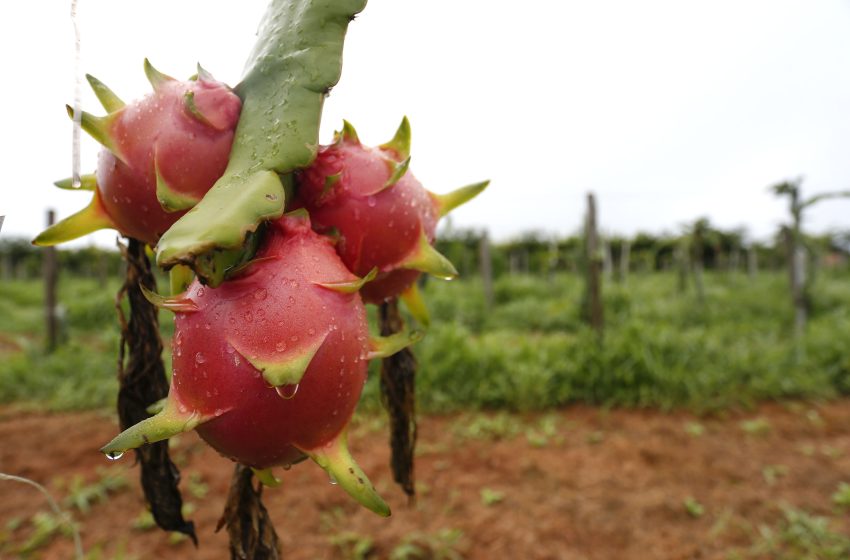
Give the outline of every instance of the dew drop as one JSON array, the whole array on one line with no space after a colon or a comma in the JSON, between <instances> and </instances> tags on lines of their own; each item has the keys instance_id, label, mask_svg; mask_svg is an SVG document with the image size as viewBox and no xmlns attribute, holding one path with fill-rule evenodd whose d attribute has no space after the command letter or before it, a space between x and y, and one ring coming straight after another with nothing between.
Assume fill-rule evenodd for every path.
<instances>
[{"instance_id":1,"label":"dew drop","mask_svg":"<svg viewBox=\"0 0 850 560\"><path fill-rule=\"evenodd\" d=\"M206 358L205 357L201 352L197 352L195 355L195 362L198 364L202 364L206 362Z\"/></svg>"},{"instance_id":2,"label":"dew drop","mask_svg":"<svg viewBox=\"0 0 850 560\"><path fill-rule=\"evenodd\" d=\"M253 312L249 310L244 313L243 317L246 322L249 323L253 322Z\"/></svg>"},{"instance_id":3,"label":"dew drop","mask_svg":"<svg viewBox=\"0 0 850 560\"><path fill-rule=\"evenodd\" d=\"M376 199L374 195L372 195L367 198L367 203L369 207L375 207L376 205Z\"/></svg>"},{"instance_id":4,"label":"dew drop","mask_svg":"<svg viewBox=\"0 0 850 560\"><path fill-rule=\"evenodd\" d=\"M111 461L116 461L120 459L124 454L124 452L118 451L112 451L114 452L109 452L105 454L106 458Z\"/></svg>"},{"instance_id":5,"label":"dew drop","mask_svg":"<svg viewBox=\"0 0 850 560\"><path fill-rule=\"evenodd\" d=\"M290 340L293 342L297 342L299 339L300 338L296 335L293 335Z\"/></svg>"},{"instance_id":6,"label":"dew drop","mask_svg":"<svg viewBox=\"0 0 850 560\"><path fill-rule=\"evenodd\" d=\"M235 352L235 348L228 344L225 350L227 354L232 354Z\"/></svg>"},{"instance_id":7,"label":"dew drop","mask_svg":"<svg viewBox=\"0 0 850 560\"><path fill-rule=\"evenodd\" d=\"M294 305L295 303L295 298L293 296L289 296L288 301L290 305Z\"/></svg>"},{"instance_id":8,"label":"dew drop","mask_svg":"<svg viewBox=\"0 0 850 560\"><path fill-rule=\"evenodd\" d=\"M332 475L329 476L329 481L331 485L336 485L338 484L337 480Z\"/></svg>"},{"instance_id":9,"label":"dew drop","mask_svg":"<svg viewBox=\"0 0 850 560\"><path fill-rule=\"evenodd\" d=\"M314 328L311 328L307 330L308 335L314 335L316 331L315 330Z\"/></svg>"},{"instance_id":10,"label":"dew drop","mask_svg":"<svg viewBox=\"0 0 850 560\"><path fill-rule=\"evenodd\" d=\"M203 297L205 293L205 291L203 287L198 288L197 297Z\"/></svg>"},{"instance_id":11,"label":"dew drop","mask_svg":"<svg viewBox=\"0 0 850 560\"><path fill-rule=\"evenodd\" d=\"M286 345L284 341L280 341L276 343L275 347L277 352L282 352L286 349Z\"/></svg>"},{"instance_id":12,"label":"dew drop","mask_svg":"<svg viewBox=\"0 0 850 560\"><path fill-rule=\"evenodd\" d=\"M283 469L287 471L291 469L292 467L292 465L288 463L282 466Z\"/></svg>"},{"instance_id":13,"label":"dew drop","mask_svg":"<svg viewBox=\"0 0 850 560\"><path fill-rule=\"evenodd\" d=\"M299 384L291 385L293 384L286 384L275 388L275 390L280 397L286 400L292 399L296 394L299 388Z\"/></svg>"}]
</instances>

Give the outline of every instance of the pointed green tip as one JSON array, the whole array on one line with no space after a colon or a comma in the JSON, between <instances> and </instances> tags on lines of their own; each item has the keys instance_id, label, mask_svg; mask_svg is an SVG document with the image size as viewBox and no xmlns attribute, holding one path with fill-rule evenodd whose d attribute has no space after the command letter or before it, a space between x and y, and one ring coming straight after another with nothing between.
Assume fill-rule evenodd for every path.
<instances>
[{"instance_id":1,"label":"pointed green tip","mask_svg":"<svg viewBox=\"0 0 850 560\"><path fill-rule=\"evenodd\" d=\"M192 300L187 298L173 297L165 297L150 290L143 285L139 284L140 290L147 301L158 308L166 309L173 312L191 313L198 310L197 304Z\"/></svg>"},{"instance_id":2,"label":"pointed green tip","mask_svg":"<svg viewBox=\"0 0 850 560\"><path fill-rule=\"evenodd\" d=\"M102 82L90 74L86 74L86 78L97 98L106 111L110 113L115 112L123 108L125 104L115 93Z\"/></svg>"},{"instance_id":3,"label":"pointed green tip","mask_svg":"<svg viewBox=\"0 0 850 560\"><path fill-rule=\"evenodd\" d=\"M465 186L451 192L442 195L432 194L433 198L437 201L438 209L440 217L444 216L454 209L475 197L487 188L490 182L489 179L481 182Z\"/></svg>"},{"instance_id":4,"label":"pointed green tip","mask_svg":"<svg viewBox=\"0 0 850 560\"><path fill-rule=\"evenodd\" d=\"M363 277L353 281L339 282L331 282L323 283L315 282L314 284L327 289L341 293L349 294L357 292L367 283L375 279L379 270L375 267Z\"/></svg>"},{"instance_id":5,"label":"pointed green tip","mask_svg":"<svg viewBox=\"0 0 850 560\"><path fill-rule=\"evenodd\" d=\"M371 482L354 460L347 447L347 437L344 429L336 438L321 448L312 450L301 449L305 453L327 472L332 479L356 501L371 511L383 517L391 516L390 508L377 492Z\"/></svg>"},{"instance_id":6,"label":"pointed green tip","mask_svg":"<svg viewBox=\"0 0 850 560\"><path fill-rule=\"evenodd\" d=\"M346 120L343 120L343 127L340 136L343 141L352 142L357 144L361 144L356 130L351 123Z\"/></svg>"},{"instance_id":7,"label":"pointed green tip","mask_svg":"<svg viewBox=\"0 0 850 560\"><path fill-rule=\"evenodd\" d=\"M156 184L156 193L157 199L161 207L167 212L173 212L190 209L196 205L200 200L200 198L183 194L178 192L170 186L161 174L156 149L154 151L154 165Z\"/></svg>"},{"instance_id":8,"label":"pointed green tip","mask_svg":"<svg viewBox=\"0 0 850 560\"><path fill-rule=\"evenodd\" d=\"M125 430L106 445L100 451L109 456L115 456L139 447L144 444L151 443L167 439L183 432L189 431L210 418L205 418L197 412L180 412L173 401L168 398L163 408L159 413L136 424Z\"/></svg>"},{"instance_id":9,"label":"pointed green tip","mask_svg":"<svg viewBox=\"0 0 850 560\"><path fill-rule=\"evenodd\" d=\"M402 293L400 297L415 320L426 329L430 327L430 315L417 283L414 282Z\"/></svg>"},{"instance_id":10,"label":"pointed green tip","mask_svg":"<svg viewBox=\"0 0 850 560\"><path fill-rule=\"evenodd\" d=\"M424 338L424 334L420 331L403 331L384 337L380 337L370 338L369 343L370 350L367 356L367 360L387 358Z\"/></svg>"},{"instance_id":11,"label":"pointed green tip","mask_svg":"<svg viewBox=\"0 0 850 560\"><path fill-rule=\"evenodd\" d=\"M197 72L196 79L199 81L216 81L212 74L208 71L198 62L197 65Z\"/></svg>"},{"instance_id":12,"label":"pointed green tip","mask_svg":"<svg viewBox=\"0 0 850 560\"><path fill-rule=\"evenodd\" d=\"M407 116L404 116L393 138L388 142L380 146L380 148L395 151L401 160L409 158L411 149L411 128Z\"/></svg>"},{"instance_id":13,"label":"pointed green tip","mask_svg":"<svg viewBox=\"0 0 850 560\"><path fill-rule=\"evenodd\" d=\"M273 387L281 387L285 385L295 385L299 384L311 362L327 337L327 332L311 344L285 353L274 359L251 358L241 351L238 344L230 343L253 367L260 371L265 381Z\"/></svg>"},{"instance_id":14,"label":"pointed green tip","mask_svg":"<svg viewBox=\"0 0 850 560\"><path fill-rule=\"evenodd\" d=\"M423 232L420 237L419 243L417 247L399 266L403 268L417 270L427 273L446 280L450 280L458 276L458 272L452 263L444 256L437 251L430 243L427 237Z\"/></svg>"},{"instance_id":15,"label":"pointed green tip","mask_svg":"<svg viewBox=\"0 0 850 560\"><path fill-rule=\"evenodd\" d=\"M391 176L383 186L382 190L389 188L395 185L408 171L411 159L409 155L405 160L399 163L395 162L391 162L391 167L392 169Z\"/></svg>"},{"instance_id":16,"label":"pointed green tip","mask_svg":"<svg viewBox=\"0 0 850 560\"><path fill-rule=\"evenodd\" d=\"M162 73L153 66L146 57L144 60L144 72L149 82L155 91L159 89L164 84L169 81L175 81L172 77Z\"/></svg>"},{"instance_id":17,"label":"pointed green tip","mask_svg":"<svg viewBox=\"0 0 850 560\"><path fill-rule=\"evenodd\" d=\"M75 239L101 229L116 228L104 209L97 193L95 193L90 204L78 212L46 229L35 238L32 243L38 246L51 246Z\"/></svg>"},{"instance_id":18,"label":"pointed green tip","mask_svg":"<svg viewBox=\"0 0 850 560\"><path fill-rule=\"evenodd\" d=\"M110 132L110 125L113 119L114 114L103 117L97 117L85 111L80 111L80 125L88 134L116 156L120 160L124 162L123 155L119 152ZM73 107L66 105L66 110L69 116L73 121L75 118L75 112Z\"/></svg>"},{"instance_id":19,"label":"pointed green tip","mask_svg":"<svg viewBox=\"0 0 850 560\"><path fill-rule=\"evenodd\" d=\"M274 476L273 472L270 468L260 469L252 468L253 473L261 483L265 486L274 488L281 485L281 480Z\"/></svg>"},{"instance_id":20,"label":"pointed green tip","mask_svg":"<svg viewBox=\"0 0 850 560\"><path fill-rule=\"evenodd\" d=\"M79 176L80 184L76 188L74 185L73 178L71 177L54 182L54 185L59 188L66 190L80 190L93 191L97 189L97 184L96 177L93 173Z\"/></svg>"}]
</instances>

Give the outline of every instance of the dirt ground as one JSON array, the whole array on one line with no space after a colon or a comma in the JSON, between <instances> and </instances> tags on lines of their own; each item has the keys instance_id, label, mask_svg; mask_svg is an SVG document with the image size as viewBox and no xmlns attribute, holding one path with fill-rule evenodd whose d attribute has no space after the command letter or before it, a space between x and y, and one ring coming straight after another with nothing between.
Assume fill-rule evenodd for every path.
<instances>
[{"instance_id":1,"label":"dirt ground","mask_svg":"<svg viewBox=\"0 0 850 560\"><path fill-rule=\"evenodd\" d=\"M837 511L830 499L841 481L850 482L850 400L822 404L802 403L767 404L756 409L701 418L683 413L606 410L578 407L543 415L486 414L421 418L417 472L419 499L412 507L390 479L386 427L378 418L361 420L351 433L352 452L394 511L386 520L360 508L317 467L308 461L278 474L284 486L265 490L264 497L288 559L341 558L390 558L549 559L651 559L726 558L731 550L748 551L762 525L776 526L785 505L832 518L833 529L850 535L850 516ZM185 499L192 503L200 548L155 529L132 528L144 508L132 456L108 463L96 450L116 433L115 420L104 413L54 414L22 413L0 408L0 471L41 481L59 500L69 495L69 481L76 475L93 484L108 474L125 476L127 482L85 513L75 509L86 551L101 549L102 558L197 559L227 558L226 535L213 532L222 509L233 467L192 434L182 435L171 451L181 467ZM20 545L32 535L31 515L48 510L43 498L29 486L0 481L0 557L17 558ZM33 558L71 558L71 539L58 535L29 556ZM430 550L431 556L401 556L405 542Z\"/></svg>"}]
</instances>

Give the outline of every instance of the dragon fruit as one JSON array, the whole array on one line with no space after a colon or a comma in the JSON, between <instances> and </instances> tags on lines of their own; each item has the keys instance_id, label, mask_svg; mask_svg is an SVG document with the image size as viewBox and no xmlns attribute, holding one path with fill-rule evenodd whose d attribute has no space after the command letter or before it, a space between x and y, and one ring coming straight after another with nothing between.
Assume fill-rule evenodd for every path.
<instances>
[{"instance_id":1,"label":"dragon fruit","mask_svg":"<svg viewBox=\"0 0 850 560\"><path fill-rule=\"evenodd\" d=\"M314 163L298 174L298 197L308 211L317 231L334 234L337 239L337 250L344 263L358 276L376 267L378 271L377 278L365 286L361 292L364 302L379 303L403 294L414 297L415 281L422 271L447 279L457 276L454 266L432 247L438 220L452 209L474 197L488 185L487 181L467 186L445 195L437 195L426 190L410 171L410 125L405 116L392 141L377 147L363 146L350 123L345 121L333 144L320 147Z\"/></svg>"},{"instance_id":2,"label":"dragon fruit","mask_svg":"<svg viewBox=\"0 0 850 560\"><path fill-rule=\"evenodd\" d=\"M140 100L127 105L95 77L88 76L88 80L108 114L101 118L82 111L80 118L82 127L102 145L96 174L83 177L82 186L95 194L88 207L50 228L36 238L35 244L48 245L70 240L98 229L113 228L124 234L154 245L162 234L188 210L198 202L225 170L241 108L241 101L237 95L199 66L197 77L188 81L180 81L161 73L145 59L145 72L155 91ZM56 183L60 187L71 188L70 179ZM75 112L68 106L69 115L73 118Z\"/></svg>"},{"instance_id":3,"label":"dragon fruit","mask_svg":"<svg viewBox=\"0 0 850 560\"><path fill-rule=\"evenodd\" d=\"M123 432L102 450L111 455L194 428L214 448L227 457L258 470L267 482L271 476L263 470L276 465L288 466L310 456L358 501L379 514L388 515L389 510L347 451L345 428L353 413L366 378L368 359L387 356L419 338L416 334L404 333L381 339L370 339L365 310L358 291L372 277L358 278L343 265L328 238L313 232L306 212L299 209L270 224L260 250L238 275L217 288L204 287L196 280L183 295L169 298L148 294L159 305L176 312L171 391L161 412Z\"/></svg>"}]
</instances>

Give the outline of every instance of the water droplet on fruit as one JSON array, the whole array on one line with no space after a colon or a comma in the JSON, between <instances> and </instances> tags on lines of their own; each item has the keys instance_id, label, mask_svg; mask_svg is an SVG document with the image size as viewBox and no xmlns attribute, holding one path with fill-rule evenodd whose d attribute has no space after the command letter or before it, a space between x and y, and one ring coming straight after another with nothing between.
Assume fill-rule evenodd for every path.
<instances>
[{"instance_id":1,"label":"water droplet on fruit","mask_svg":"<svg viewBox=\"0 0 850 560\"><path fill-rule=\"evenodd\" d=\"M367 199L367 203L369 207L375 207L376 205L376 199L374 195L370 195Z\"/></svg>"},{"instance_id":2,"label":"water droplet on fruit","mask_svg":"<svg viewBox=\"0 0 850 560\"><path fill-rule=\"evenodd\" d=\"M263 288L261 288L255 292L254 297L257 300L261 300L259 301L266 299L267 295L267 290Z\"/></svg>"},{"instance_id":3,"label":"water droplet on fruit","mask_svg":"<svg viewBox=\"0 0 850 560\"><path fill-rule=\"evenodd\" d=\"M293 342L297 342L299 339L300 338L296 335L293 335L290 340Z\"/></svg>"},{"instance_id":4,"label":"water droplet on fruit","mask_svg":"<svg viewBox=\"0 0 850 560\"><path fill-rule=\"evenodd\" d=\"M224 412L223 409L216 409L214 412L214 416L219 417L217 416L221 416Z\"/></svg>"},{"instance_id":5,"label":"water droplet on fruit","mask_svg":"<svg viewBox=\"0 0 850 560\"><path fill-rule=\"evenodd\" d=\"M231 354L232 354L235 352L235 348L228 344L225 349L226 353Z\"/></svg>"},{"instance_id":6,"label":"water droplet on fruit","mask_svg":"<svg viewBox=\"0 0 850 560\"><path fill-rule=\"evenodd\" d=\"M249 310L244 313L243 317L245 321L249 323L253 322L253 312Z\"/></svg>"},{"instance_id":7,"label":"water droplet on fruit","mask_svg":"<svg viewBox=\"0 0 850 560\"><path fill-rule=\"evenodd\" d=\"M329 475L329 480L330 484L335 485L339 484L338 483L337 480L332 476L334 475Z\"/></svg>"},{"instance_id":8,"label":"water droplet on fruit","mask_svg":"<svg viewBox=\"0 0 850 560\"><path fill-rule=\"evenodd\" d=\"M204 355L200 352L195 353L195 361L197 364L201 364L205 363L206 359Z\"/></svg>"},{"instance_id":9,"label":"water droplet on fruit","mask_svg":"<svg viewBox=\"0 0 850 560\"><path fill-rule=\"evenodd\" d=\"M292 465L288 463L282 466L283 469L287 471L291 469L292 467Z\"/></svg>"},{"instance_id":10,"label":"water droplet on fruit","mask_svg":"<svg viewBox=\"0 0 850 560\"><path fill-rule=\"evenodd\" d=\"M106 458L111 461L115 461L120 459L124 454L124 452L118 451L113 451L105 454Z\"/></svg>"},{"instance_id":11,"label":"water droplet on fruit","mask_svg":"<svg viewBox=\"0 0 850 560\"><path fill-rule=\"evenodd\" d=\"M295 298L293 296L289 296L288 301L290 305L294 305L295 303Z\"/></svg>"},{"instance_id":12,"label":"water droplet on fruit","mask_svg":"<svg viewBox=\"0 0 850 560\"><path fill-rule=\"evenodd\" d=\"M316 331L315 330L314 328L311 328L307 330L308 335L314 335Z\"/></svg>"},{"instance_id":13,"label":"water droplet on fruit","mask_svg":"<svg viewBox=\"0 0 850 560\"><path fill-rule=\"evenodd\" d=\"M276 343L275 347L277 352L282 352L286 349L286 345L284 341L280 341Z\"/></svg>"},{"instance_id":14,"label":"water droplet on fruit","mask_svg":"<svg viewBox=\"0 0 850 560\"><path fill-rule=\"evenodd\" d=\"M197 297L203 297L205 293L205 291L203 287L198 288Z\"/></svg>"},{"instance_id":15,"label":"water droplet on fruit","mask_svg":"<svg viewBox=\"0 0 850 560\"><path fill-rule=\"evenodd\" d=\"M299 384L286 384L275 388L275 390L280 397L286 400L292 399L296 394L299 388Z\"/></svg>"}]
</instances>

